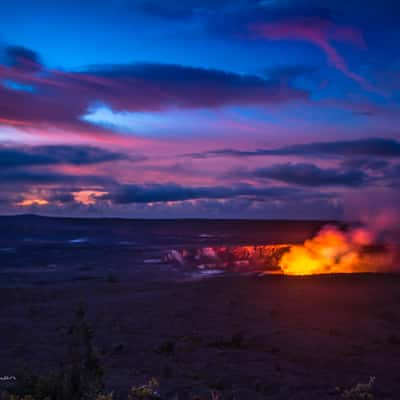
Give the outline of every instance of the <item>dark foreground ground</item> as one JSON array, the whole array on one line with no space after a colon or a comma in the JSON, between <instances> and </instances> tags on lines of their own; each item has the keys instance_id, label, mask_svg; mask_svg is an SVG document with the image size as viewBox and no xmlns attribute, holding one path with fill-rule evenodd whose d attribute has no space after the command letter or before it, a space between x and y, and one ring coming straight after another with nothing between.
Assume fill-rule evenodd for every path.
<instances>
[{"instance_id":1,"label":"dark foreground ground","mask_svg":"<svg viewBox=\"0 0 400 400\"><path fill-rule=\"evenodd\" d=\"M183 271L181 266L156 262L166 249L220 243L243 243L263 237L266 243L301 241L320 227L321 223L264 222L251 227L250 223L201 223L196 221L159 223L116 221L103 222L44 220L33 217L0 220L0 376L13 375L17 365L22 362L41 372L55 367L66 355L68 327L80 302L84 300L95 335L94 341L100 353L109 389L123 393L155 376L160 384L160 392L164 398L190 398L194 395L208 396L214 390L237 399L338 399L337 386L349 387L376 376L376 399L400 399L400 275L364 275L294 278L275 276L264 277L228 275L205 278L191 271Z\"/></svg>"}]
</instances>

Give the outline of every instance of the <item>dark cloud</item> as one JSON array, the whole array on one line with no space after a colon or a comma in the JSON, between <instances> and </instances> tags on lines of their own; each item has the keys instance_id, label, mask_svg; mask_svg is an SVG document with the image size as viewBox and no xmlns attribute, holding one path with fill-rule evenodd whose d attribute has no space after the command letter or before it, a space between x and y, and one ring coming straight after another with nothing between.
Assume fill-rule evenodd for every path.
<instances>
[{"instance_id":1,"label":"dark cloud","mask_svg":"<svg viewBox=\"0 0 400 400\"><path fill-rule=\"evenodd\" d=\"M354 157L352 158L347 158L340 164L345 168L357 168L366 170L377 171L383 170L390 166L390 162L386 159L373 158L361 157Z\"/></svg>"},{"instance_id":2,"label":"dark cloud","mask_svg":"<svg viewBox=\"0 0 400 400\"><path fill-rule=\"evenodd\" d=\"M348 141L317 142L287 146L273 149L259 149L247 151L232 149L213 150L202 153L187 154L186 156L194 158L203 158L227 156L238 157L269 156L302 156L325 157L329 156L338 157L370 156L377 157L393 158L400 157L400 142L393 139L373 138L363 139Z\"/></svg>"},{"instance_id":3,"label":"dark cloud","mask_svg":"<svg viewBox=\"0 0 400 400\"><path fill-rule=\"evenodd\" d=\"M44 185L59 184L72 183L79 178L75 178L74 176L60 173L55 173L48 171L31 171L26 169L16 170L7 170L2 169L0 172L0 185L15 185L14 190L18 191L19 187L16 185Z\"/></svg>"},{"instance_id":4,"label":"dark cloud","mask_svg":"<svg viewBox=\"0 0 400 400\"><path fill-rule=\"evenodd\" d=\"M106 186L114 183L113 179L104 176L92 175L76 175L53 172L45 170L43 171L34 171L24 168L22 169L16 169L12 170L4 169L0 169L0 186L7 186L12 188L16 191L20 190L20 185L34 187L42 187L48 185L53 185L58 186L67 184L72 185L99 186Z\"/></svg>"},{"instance_id":5,"label":"dark cloud","mask_svg":"<svg viewBox=\"0 0 400 400\"><path fill-rule=\"evenodd\" d=\"M170 19L180 19L198 17L211 20L213 29L218 30L218 22L221 31L237 30L250 21L268 21L282 18L302 16L332 19L354 20L371 26L371 19L380 26L387 25L396 26L400 18L400 5L394 0L383 0L378 3L374 0L352 0L341 2L333 0L287 0L189 0L178 2L168 2L153 0L129 0L123 4L133 10L138 10L154 16Z\"/></svg>"},{"instance_id":6,"label":"dark cloud","mask_svg":"<svg viewBox=\"0 0 400 400\"><path fill-rule=\"evenodd\" d=\"M396 157L400 157L400 142L393 139L373 138L348 141L324 142L319 142L301 145L297 145L279 149L275 152L283 155L323 155L356 156Z\"/></svg>"},{"instance_id":7,"label":"dark cloud","mask_svg":"<svg viewBox=\"0 0 400 400\"><path fill-rule=\"evenodd\" d=\"M106 67L98 67L86 73L90 75L92 72L98 79L104 79L111 83L130 83L133 79L137 86L136 90L150 90L151 95L141 99L126 95L123 103L131 97L133 101L138 101L137 105L133 103L133 108L156 109L172 106L187 108L216 107L233 104L263 104L284 102L296 98L304 98L308 96L306 92L295 88L283 87L280 77L276 76L270 79L254 75L243 75L219 70L199 68L176 65L154 64L137 64L128 66L119 65ZM124 105L116 103L115 108L124 110ZM130 90L132 86L126 88Z\"/></svg>"},{"instance_id":8,"label":"dark cloud","mask_svg":"<svg viewBox=\"0 0 400 400\"><path fill-rule=\"evenodd\" d=\"M104 200L110 200L114 203L118 204L141 203L173 202L180 201L202 199L221 199L243 197L251 198L255 200L268 198L277 200L280 199L286 199L300 197L329 197L328 195L311 192L303 192L299 190L291 188L271 187L258 187L247 185L239 185L235 187L216 186L214 187L189 187L172 184L152 184L148 185L121 185L108 194L102 197Z\"/></svg>"},{"instance_id":9,"label":"dark cloud","mask_svg":"<svg viewBox=\"0 0 400 400\"><path fill-rule=\"evenodd\" d=\"M164 64L133 64L126 65L94 66L88 69L74 72L52 71L39 74L24 73L9 67L0 67L0 78L11 80L19 85L32 88L32 90L16 90L0 86L0 119L24 125L53 124L87 128L88 123L81 118L96 104L105 104L116 111L156 111L174 107L186 109L223 107L227 105L270 104L280 103L298 99L308 99L309 92L293 87L279 77L267 78L255 75L242 75L225 71Z\"/></svg>"},{"instance_id":10,"label":"dark cloud","mask_svg":"<svg viewBox=\"0 0 400 400\"><path fill-rule=\"evenodd\" d=\"M24 72L38 72L41 68L41 62L40 58L38 54L32 50L21 46L10 46L5 49L5 55L6 63L11 67L20 70Z\"/></svg>"},{"instance_id":11,"label":"dark cloud","mask_svg":"<svg viewBox=\"0 0 400 400\"><path fill-rule=\"evenodd\" d=\"M22 207L17 204L26 198L15 196L4 196L4 192L0 194L0 202L3 208L10 213L39 213L45 215L68 216L95 216L104 217L104 215L134 218L220 218L241 219L245 218L252 219L297 219L301 218L310 219L338 219L341 215L341 203L335 196L322 196L318 193L310 194L310 190L306 192L297 191L297 195L283 196L278 201L271 197L243 197L227 198L222 201L218 199L199 199L195 202L189 201L170 203L160 202L149 205L145 203L123 203L117 204L97 199L95 204L89 205L76 202L72 195L66 197L63 202L63 194L57 192L53 195L47 193L40 197L46 199L49 203L41 206L35 205Z\"/></svg>"},{"instance_id":12,"label":"dark cloud","mask_svg":"<svg viewBox=\"0 0 400 400\"><path fill-rule=\"evenodd\" d=\"M313 187L332 186L341 186L358 187L366 184L369 180L368 175L359 170L343 170L331 168L323 169L313 164L305 163L293 164L288 163L284 164L279 164L264 168L260 168L253 171L252 176L259 178L264 178L283 182L296 185Z\"/></svg>"},{"instance_id":13,"label":"dark cloud","mask_svg":"<svg viewBox=\"0 0 400 400\"><path fill-rule=\"evenodd\" d=\"M20 147L0 146L0 168L28 166L55 165L61 164L82 165L87 165L120 160L128 159L127 155L122 153L110 151L104 149L88 146L77 146L54 145L50 146ZM130 158L134 160L140 160L144 157L137 156Z\"/></svg>"}]
</instances>

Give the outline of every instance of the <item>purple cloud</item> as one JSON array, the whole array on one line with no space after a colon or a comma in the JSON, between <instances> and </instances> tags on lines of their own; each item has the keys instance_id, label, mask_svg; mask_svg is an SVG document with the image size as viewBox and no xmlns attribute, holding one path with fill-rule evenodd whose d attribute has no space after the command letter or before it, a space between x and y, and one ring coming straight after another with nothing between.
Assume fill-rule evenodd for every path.
<instances>
[{"instance_id":1,"label":"purple cloud","mask_svg":"<svg viewBox=\"0 0 400 400\"><path fill-rule=\"evenodd\" d=\"M186 157L197 158L222 157L248 157L271 156L303 156L307 157L311 156L316 157L352 157L356 156L394 158L400 157L400 142L394 139L378 138L367 138L345 141L336 141L316 142L301 144L297 144L283 147L267 149L262 148L254 150L224 149L207 151L202 153L185 154Z\"/></svg>"},{"instance_id":2,"label":"purple cloud","mask_svg":"<svg viewBox=\"0 0 400 400\"><path fill-rule=\"evenodd\" d=\"M319 187L340 186L357 187L366 185L369 181L369 176L361 170L353 169L322 168L310 163L287 163L285 164L278 164L263 168L257 169L250 174L257 178L273 180L295 185L311 187Z\"/></svg>"},{"instance_id":3,"label":"purple cloud","mask_svg":"<svg viewBox=\"0 0 400 400\"><path fill-rule=\"evenodd\" d=\"M134 64L124 65L95 66L81 71L67 72L43 68L39 71L11 66L0 66L0 80L10 80L20 85L32 87L31 91L15 90L11 87L0 84L0 102L3 106L0 112L0 123L29 126L48 125L59 125L79 127L88 127L88 123L81 119L88 109L99 104L105 104L116 111L156 111L172 108L188 109L207 108L215 108L234 105L262 105L282 103L299 99L306 100L309 95L307 91L295 88L276 76L270 79L255 75L244 75L218 70L163 64ZM23 55L14 57L19 60L29 60L33 63L38 57L26 49L12 52ZM20 65L25 65L25 61L20 61Z\"/></svg>"}]
</instances>

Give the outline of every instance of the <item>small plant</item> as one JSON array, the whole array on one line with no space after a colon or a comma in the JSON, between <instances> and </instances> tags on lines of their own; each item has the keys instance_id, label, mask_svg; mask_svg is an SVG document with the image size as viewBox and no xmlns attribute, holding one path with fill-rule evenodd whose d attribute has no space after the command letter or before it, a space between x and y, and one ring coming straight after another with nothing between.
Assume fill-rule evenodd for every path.
<instances>
[{"instance_id":1,"label":"small plant","mask_svg":"<svg viewBox=\"0 0 400 400\"><path fill-rule=\"evenodd\" d=\"M96 399L94 400L113 400L113 393L109 393L111 394L101 394L97 395Z\"/></svg>"},{"instance_id":2,"label":"small plant","mask_svg":"<svg viewBox=\"0 0 400 400\"><path fill-rule=\"evenodd\" d=\"M374 383L376 379L375 377L370 377L368 383L359 383L353 387L342 392L342 399L347 400L375 400L375 396L372 392Z\"/></svg>"},{"instance_id":3,"label":"small plant","mask_svg":"<svg viewBox=\"0 0 400 400\"><path fill-rule=\"evenodd\" d=\"M137 387L132 387L131 392L132 393L128 396L128 400L154 399L158 399L159 395L157 391L159 385L158 381L154 378L151 378L147 384Z\"/></svg>"},{"instance_id":4,"label":"small plant","mask_svg":"<svg viewBox=\"0 0 400 400\"><path fill-rule=\"evenodd\" d=\"M24 367L18 370L15 377L16 385L14 394L8 394L5 400L84 400L95 399L102 393L103 387L103 373L99 359L92 343L93 336L93 332L86 319L85 307L81 304L78 310L75 323L69 328L69 334L71 339L70 354L69 361L62 365L57 371L44 375L38 375L29 369ZM104 395L98 400L108 400L112 399L112 395Z\"/></svg>"},{"instance_id":5,"label":"small plant","mask_svg":"<svg viewBox=\"0 0 400 400\"><path fill-rule=\"evenodd\" d=\"M5 375L7 376L0 376L0 382L13 382L17 379L16 378L15 376L11 376Z\"/></svg>"},{"instance_id":6,"label":"small plant","mask_svg":"<svg viewBox=\"0 0 400 400\"><path fill-rule=\"evenodd\" d=\"M118 353L125 352L127 350L127 346L123 343L118 343L114 345L112 349L113 353Z\"/></svg>"},{"instance_id":7,"label":"small plant","mask_svg":"<svg viewBox=\"0 0 400 400\"><path fill-rule=\"evenodd\" d=\"M219 393L215 392L211 392L211 400L221 400L221 397Z\"/></svg>"}]
</instances>

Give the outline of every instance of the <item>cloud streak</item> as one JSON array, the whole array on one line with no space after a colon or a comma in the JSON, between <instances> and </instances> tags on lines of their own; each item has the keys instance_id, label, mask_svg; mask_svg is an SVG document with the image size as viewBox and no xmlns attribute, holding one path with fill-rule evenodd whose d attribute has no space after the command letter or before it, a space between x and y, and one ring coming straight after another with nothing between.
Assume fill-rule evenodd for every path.
<instances>
[{"instance_id":1,"label":"cloud streak","mask_svg":"<svg viewBox=\"0 0 400 400\"><path fill-rule=\"evenodd\" d=\"M96 164L107 162L131 159L135 161L143 160L143 156L130 157L126 154L119 152L110 151L100 148L88 146L75 146L57 145L22 147L0 145L0 167L4 168L30 166L40 166L61 165L66 164L78 166Z\"/></svg>"},{"instance_id":2,"label":"cloud streak","mask_svg":"<svg viewBox=\"0 0 400 400\"><path fill-rule=\"evenodd\" d=\"M303 192L295 188L275 187L259 187L243 184L232 187L224 186L199 187L193 186L184 186L172 184L125 185L121 185L112 192L102 197L105 200L109 200L117 204L144 203L175 202L202 199L222 199L243 197L250 198L254 200L261 200L266 198L275 199L286 199L300 197L329 197L328 195L312 192Z\"/></svg>"},{"instance_id":3,"label":"cloud streak","mask_svg":"<svg viewBox=\"0 0 400 400\"><path fill-rule=\"evenodd\" d=\"M202 158L219 157L249 157L272 156L293 156L316 157L322 158L327 157L343 157L362 156L371 157L394 158L400 157L400 142L394 139L376 138L367 138L348 141L338 141L316 142L301 144L269 149L244 150L232 149L224 149L207 151L202 153L195 153L183 155L186 157L202 159Z\"/></svg>"},{"instance_id":4,"label":"cloud streak","mask_svg":"<svg viewBox=\"0 0 400 400\"><path fill-rule=\"evenodd\" d=\"M142 112L158 111L175 108L186 109L215 108L234 105L257 105L278 104L300 99L305 101L309 95L307 91L290 86L285 81L275 77L270 79L261 76L241 74L212 69L189 67L180 65L158 64L98 65L84 70L69 72L47 69L43 66L37 69L33 68L39 57L29 50L20 48L12 50L14 61L6 65L0 65L0 81L8 81L8 85L0 85L0 123L21 126L36 126L51 125L82 129L90 129L90 124L82 118L88 111L101 104L117 111Z\"/></svg>"},{"instance_id":5,"label":"cloud streak","mask_svg":"<svg viewBox=\"0 0 400 400\"><path fill-rule=\"evenodd\" d=\"M326 55L330 64L349 78L355 81L366 90L379 93L379 91L366 81L362 76L355 73L350 70L345 60L338 52L331 43L331 40L339 41L351 44L359 48L364 49L367 47L363 37L359 31L352 27L345 26L340 26L332 22L331 20L313 16L314 17L297 17L262 23L251 25L250 30L258 37L270 40L290 40L308 42L320 48Z\"/></svg>"},{"instance_id":6,"label":"cloud streak","mask_svg":"<svg viewBox=\"0 0 400 400\"><path fill-rule=\"evenodd\" d=\"M332 168L322 168L310 163L287 163L283 164L278 164L267 167L254 170L251 175L258 178L273 180L295 185L311 187L328 187L332 186L355 187L365 186L369 181L369 176L360 170L354 169L350 169L344 170Z\"/></svg>"}]
</instances>

